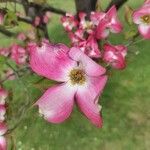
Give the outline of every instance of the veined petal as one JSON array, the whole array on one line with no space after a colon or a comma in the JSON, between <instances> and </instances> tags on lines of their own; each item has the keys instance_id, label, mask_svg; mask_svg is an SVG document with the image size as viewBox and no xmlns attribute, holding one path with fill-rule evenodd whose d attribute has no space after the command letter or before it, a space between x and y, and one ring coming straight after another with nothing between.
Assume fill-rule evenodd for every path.
<instances>
[{"instance_id":1,"label":"veined petal","mask_svg":"<svg viewBox=\"0 0 150 150\"><path fill-rule=\"evenodd\" d=\"M6 109L4 105L0 105L0 122L2 122L6 119L5 118Z\"/></svg>"},{"instance_id":2,"label":"veined petal","mask_svg":"<svg viewBox=\"0 0 150 150\"><path fill-rule=\"evenodd\" d=\"M103 12L91 12L90 18L91 20L94 24L95 25L97 26L101 20L105 17L105 13Z\"/></svg>"},{"instance_id":3,"label":"veined petal","mask_svg":"<svg viewBox=\"0 0 150 150\"><path fill-rule=\"evenodd\" d=\"M111 23L110 31L113 33L117 33L121 32L123 28L121 23L119 21L118 23L112 24Z\"/></svg>"},{"instance_id":4,"label":"veined petal","mask_svg":"<svg viewBox=\"0 0 150 150\"><path fill-rule=\"evenodd\" d=\"M105 68L104 68L95 62L85 54L78 48L73 47L72 49L71 47L69 54L72 59L79 62L83 67L87 75L92 76L99 76L105 73L106 69L105 71Z\"/></svg>"},{"instance_id":5,"label":"veined petal","mask_svg":"<svg viewBox=\"0 0 150 150\"><path fill-rule=\"evenodd\" d=\"M0 136L4 135L7 131L7 127L6 123L2 122L0 122Z\"/></svg>"},{"instance_id":6,"label":"veined petal","mask_svg":"<svg viewBox=\"0 0 150 150\"><path fill-rule=\"evenodd\" d=\"M99 77L89 77L89 84L88 82L87 86L78 88L78 90L76 94L76 98L77 102L78 105L81 110L85 115L92 123L98 127L102 127L102 118L100 114L100 105L98 103L98 98L101 94L105 85L107 80L107 76L101 76Z\"/></svg>"},{"instance_id":7,"label":"veined petal","mask_svg":"<svg viewBox=\"0 0 150 150\"><path fill-rule=\"evenodd\" d=\"M109 33L108 25L108 21L104 19L102 19L98 25L96 31L96 38L99 39L103 39L107 38L110 32Z\"/></svg>"},{"instance_id":8,"label":"veined petal","mask_svg":"<svg viewBox=\"0 0 150 150\"><path fill-rule=\"evenodd\" d=\"M150 26L146 25L139 25L139 29L138 27L140 33L141 33L142 36L146 39L150 39Z\"/></svg>"},{"instance_id":9,"label":"veined petal","mask_svg":"<svg viewBox=\"0 0 150 150\"><path fill-rule=\"evenodd\" d=\"M107 15L111 18L116 18L117 16L117 11L115 5L114 5L107 11L106 15Z\"/></svg>"},{"instance_id":10,"label":"veined petal","mask_svg":"<svg viewBox=\"0 0 150 150\"><path fill-rule=\"evenodd\" d=\"M135 11L132 16L133 18L133 22L136 24L141 24L142 22L141 17L145 15L144 14L137 11Z\"/></svg>"},{"instance_id":11,"label":"veined petal","mask_svg":"<svg viewBox=\"0 0 150 150\"><path fill-rule=\"evenodd\" d=\"M65 82L64 84L62 84L49 88L44 94L36 103L39 107L40 112L48 122L54 123L58 123L62 122L69 117L73 108L74 101L75 89L70 88Z\"/></svg>"},{"instance_id":12,"label":"veined petal","mask_svg":"<svg viewBox=\"0 0 150 150\"><path fill-rule=\"evenodd\" d=\"M6 138L4 136L0 136L0 150L7 150L7 145Z\"/></svg>"},{"instance_id":13,"label":"veined petal","mask_svg":"<svg viewBox=\"0 0 150 150\"><path fill-rule=\"evenodd\" d=\"M123 45L116 45L116 46L109 44L105 44L104 47L103 59L106 63L111 64L114 68L119 69L124 69L126 66L125 57L127 53L127 47L126 47Z\"/></svg>"},{"instance_id":14,"label":"veined petal","mask_svg":"<svg viewBox=\"0 0 150 150\"><path fill-rule=\"evenodd\" d=\"M146 16L144 15L149 15L150 13L150 3L148 2L146 2L142 5L144 6L142 6L138 9L134 11L133 16L133 20L135 24L143 24L141 17Z\"/></svg>"},{"instance_id":15,"label":"veined petal","mask_svg":"<svg viewBox=\"0 0 150 150\"><path fill-rule=\"evenodd\" d=\"M0 88L0 105L4 105L5 103L5 101L8 95L8 92L5 90Z\"/></svg>"},{"instance_id":16,"label":"veined petal","mask_svg":"<svg viewBox=\"0 0 150 150\"><path fill-rule=\"evenodd\" d=\"M116 7L114 6L112 6L109 10L106 15L110 18L110 26L109 27L111 32L114 33L118 33L122 31L123 27L121 23L118 18L117 13Z\"/></svg>"},{"instance_id":17,"label":"veined petal","mask_svg":"<svg viewBox=\"0 0 150 150\"><path fill-rule=\"evenodd\" d=\"M99 51L98 43L94 37L93 36L89 36L88 40L87 41L87 46L86 44L87 48L87 49L85 53L86 54L90 57L93 58L100 58L101 54L100 49Z\"/></svg>"},{"instance_id":18,"label":"veined petal","mask_svg":"<svg viewBox=\"0 0 150 150\"><path fill-rule=\"evenodd\" d=\"M117 58L113 60L112 65L114 68L119 69L124 69L126 67L126 63L124 57L120 54L119 54L116 56Z\"/></svg>"},{"instance_id":19,"label":"veined petal","mask_svg":"<svg viewBox=\"0 0 150 150\"><path fill-rule=\"evenodd\" d=\"M44 41L43 43L42 41L42 46L40 47L36 45L33 45L29 46L30 56L30 65L34 72L49 79L55 80L58 81L66 81L68 77L67 76L68 72L72 67L76 66L76 62L70 59L68 55L69 48L66 46L62 44L58 44L54 45Z\"/></svg>"}]
</instances>

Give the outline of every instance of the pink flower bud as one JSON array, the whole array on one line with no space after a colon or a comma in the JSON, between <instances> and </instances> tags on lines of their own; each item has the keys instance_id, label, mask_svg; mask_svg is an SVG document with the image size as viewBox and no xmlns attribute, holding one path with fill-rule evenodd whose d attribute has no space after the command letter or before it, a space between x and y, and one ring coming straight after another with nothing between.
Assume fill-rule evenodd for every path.
<instances>
[{"instance_id":1,"label":"pink flower bud","mask_svg":"<svg viewBox=\"0 0 150 150\"><path fill-rule=\"evenodd\" d=\"M22 32L18 34L17 39L23 41L26 39L26 35Z\"/></svg>"},{"instance_id":2,"label":"pink flower bud","mask_svg":"<svg viewBox=\"0 0 150 150\"><path fill-rule=\"evenodd\" d=\"M6 123L2 122L0 122L0 136L4 135L7 131L7 127Z\"/></svg>"},{"instance_id":3,"label":"pink flower bud","mask_svg":"<svg viewBox=\"0 0 150 150\"><path fill-rule=\"evenodd\" d=\"M25 64L26 63L27 57L26 49L18 45L14 44L11 49L11 58L18 64Z\"/></svg>"},{"instance_id":4,"label":"pink flower bud","mask_svg":"<svg viewBox=\"0 0 150 150\"><path fill-rule=\"evenodd\" d=\"M3 122L5 119L6 107L4 105L0 105L0 122Z\"/></svg>"},{"instance_id":5,"label":"pink flower bud","mask_svg":"<svg viewBox=\"0 0 150 150\"><path fill-rule=\"evenodd\" d=\"M35 26L39 26L41 22L41 18L38 16L36 16L34 20L34 24Z\"/></svg>"},{"instance_id":6,"label":"pink flower bud","mask_svg":"<svg viewBox=\"0 0 150 150\"><path fill-rule=\"evenodd\" d=\"M0 150L7 150L7 145L6 138L4 136L0 136Z\"/></svg>"},{"instance_id":7,"label":"pink flower bud","mask_svg":"<svg viewBox=\"0 0 150 150\"><path fill-rule=\"evenodd\" d=\"M113 67L117 69L124 69L126 67L125 58L125 57L127 53L127 49L124 45L120 45L114 46L109 44L105 44L104 46L104 50L103 59L105 62L109 64Z\"/></svg>"},{"instance_id":8,"label":"pink flower bud","mask_svg":"<svg viewBox=\"0 0 150 150\"><path fill-rule=\"evenodd\" d=\"M134 11L133 15L133 19L134 23L138 25L138 29L140 33L143 37L144 38L146 39L150 39L150 0L146 0L142 7L137 10Z\"/></svg>"},{"instance_id":9,"label":"pink flower bud","mask_svg":"<svg viewBox=\"0 0 150 150\"><path fill-rule=\"evenodd\" d=\"M1 48L0 51L0 55L7 57L10 53L10 52L9 48Z\"/></svg>"},{"instance_id":10,"label":"pink flower bud","mask_svg":"<svg viewBox=\"0 0 150 150\"><path fill-rule=\"evenodd\" d=\"M8 95L8 92L5 90L1 88L0 89L0 105L4 105L5 103L5 101Z\"/></svg>"}]
</instances>

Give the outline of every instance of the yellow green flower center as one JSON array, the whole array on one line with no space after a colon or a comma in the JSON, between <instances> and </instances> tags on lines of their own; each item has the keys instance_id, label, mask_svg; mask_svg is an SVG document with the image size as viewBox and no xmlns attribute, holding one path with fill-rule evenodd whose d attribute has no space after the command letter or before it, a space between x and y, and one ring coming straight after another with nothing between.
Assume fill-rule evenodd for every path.
<instances>
[{"instance_id":1,"label":"yellow green flower center","mask_svg":"<svg viewBox=\"0 0 150 150\"><path fill-rule=\"evenodd\" d=\"M73 69L70 73L69 75L71 82L73 85L78 84L82 85L83 84L85 83L85 79L86 80L84 71L79 69Z\"/></svg>"},{"instance_id":2,"label":"yellow green flower center","mask_svg":"<svg viewBox=\"0 0 150 150\"><path fill-rule=\"evenodd\" d=\"M93 23L89 21L85 21L84 28L88 30L88 29L92 29L93 27Z\"/></svg>"},{"instance_id":3,"label":"yellow green flower center","mask_svg":"<svg viewBox=\"0 0 150 150\"><path fill-rule=\"evenodd\" d=\"M150 15L145 15L141 17L142 21L147 24L150 24Z\"/></svg>"}]
</instances>

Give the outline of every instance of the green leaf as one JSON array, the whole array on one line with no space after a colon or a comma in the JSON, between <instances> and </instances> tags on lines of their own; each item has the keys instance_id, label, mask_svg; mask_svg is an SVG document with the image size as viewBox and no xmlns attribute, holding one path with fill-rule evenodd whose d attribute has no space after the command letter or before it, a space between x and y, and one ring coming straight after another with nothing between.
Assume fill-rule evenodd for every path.
<instances>
[{"instance_id":1,"label":"green leaf","mask_svg":"<svg viewBox=\"0 0 150 150\"><path fill-rule=\"evenodd\" d=\"M46 0L32 0L35 2L33 3L40 4L44 4L48 1Z\"/></svg>"},{"instance_id":2,"label":"green leaf","mask_svg":"<svg viewBox=\"0 0 150 150\"><path fill-rule=\"evenodd\" d=\"M137 31L133 29L134 30L132 30L125 32L125 35L124 33L125 36L126 41L127 40L134 37L137 33Z\"/></svg>"},{"instance_id":3,"label":"green leaf","mask_svg":"<svg viewBox=\"0 0 150 150\"><path fill-rule=\"evenodd\" d=\"M7 27L11 27L9 28L14 27L17 25L18 25L17 17L15 13L16 12L10 11L8 11L4 18L4 25Z\"/></svg>"},{"instance_id":4,"label":"green leaf","mask_svg":"<svg viewBox=\"0 0 150 150\"><path fill-rule=\"evenodd\" d=\"M132 13L133 15L133 10L130 6L126 5L125 6L125 19L128 24L131 25L133 24Z\"/></svg>"},{"instance_id":5,"label":"green leaf","mask_svg":"<svg viewBox=\"0 0 150 150\"><path fill-rule=\"evenodd\" d=\"M97 0L96 7L96 11L99 11L97 12L102 11L101 2L100 0Z\"/></svg>"}]
</instances>

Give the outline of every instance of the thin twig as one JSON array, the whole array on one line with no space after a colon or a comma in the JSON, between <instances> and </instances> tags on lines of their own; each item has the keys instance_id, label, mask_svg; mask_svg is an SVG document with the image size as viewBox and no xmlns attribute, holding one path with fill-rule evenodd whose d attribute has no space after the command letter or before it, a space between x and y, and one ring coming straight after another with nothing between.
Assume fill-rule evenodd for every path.
<instances>
[{"instance_id":1,"label":"thin twig","mask_svg":"<svg viewBox=\"0 0 150 150\"><path fill-rule=\"evenodd\" d=\"M1 25L0 28L0 32L6 36L11 37L16 36L16 33L14 33L10 31L9 31L3 27Z\"/></svg>"}]
</instances>

